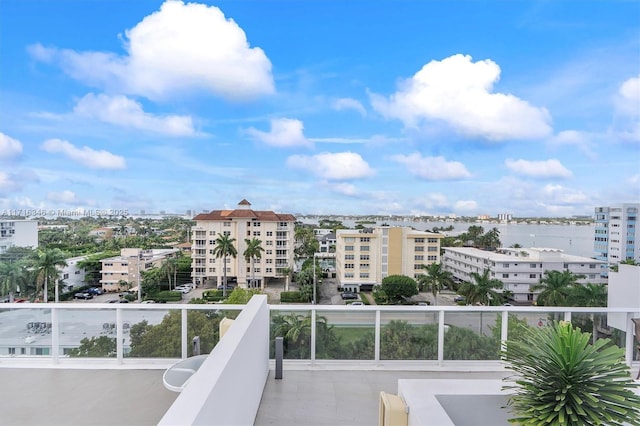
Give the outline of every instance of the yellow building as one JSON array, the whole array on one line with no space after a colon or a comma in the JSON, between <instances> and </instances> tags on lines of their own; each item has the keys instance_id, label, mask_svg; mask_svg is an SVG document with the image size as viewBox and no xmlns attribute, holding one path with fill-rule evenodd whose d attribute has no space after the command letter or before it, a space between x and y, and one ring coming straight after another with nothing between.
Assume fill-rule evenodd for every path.
<instances>
[{"instance_id":1,"label":"yellow building","mask_svg":"<svg viewBox=\"0 0 640 426\"><path fill-rule=\"evenodd\" d=\"M137 248L122 248L120 256L108 258L101 260L102 265L101 270L101 283L103 291L108 292L117 292L136 289L138 284L141 279L141 272L147 271L148 269L161 267L166 259L177 256L178 249L153 249L145 250Z\"/></svg>"},{"instance_id":2,"label":"yellow building","mask_svg":"<svg viewBox=\"0 0 640 426\"><path fill-rule=\"evenodd\" d=\"M246 288L253 273L255 278L254 286L263 288L269 279L282 278L286 275L285 269L294 267L295 217L290 214L281 214L270 211L256 211L251 209L251 204L243 199L235 210L215 210L208 213L200 214L195 217L196 224L192 229L192 275L195 283L202 284L213 283L222 284L224 274L223 267L224 258L217 258L214 253L215 242L219 235L227 235L234 239L234 246L237 252L236 258L227 257L227 282L237 282L240 287ZM255 258L253 272L251 268L251 262L246 260L243 254L246 248L245 239L260 239L263 250L260 260Z\"/></svg>"},{"instance_id":3,"label":"yellow building","mask_svg":"<svg viewBox=\"0 0 640 426\"><path fill-rule=\"evenodd\" d=\"M377 284L381 284L383 278L390 275L405 275L414 278L425 272L422 266L440 262L440 241L443 236L440 234L414 230L408 227L379 227L369 230L338 230L336 236L336 267L337 277L342 287L355 290L359 290L361 286L370 287Z\"/></svg>"}]
</instances>

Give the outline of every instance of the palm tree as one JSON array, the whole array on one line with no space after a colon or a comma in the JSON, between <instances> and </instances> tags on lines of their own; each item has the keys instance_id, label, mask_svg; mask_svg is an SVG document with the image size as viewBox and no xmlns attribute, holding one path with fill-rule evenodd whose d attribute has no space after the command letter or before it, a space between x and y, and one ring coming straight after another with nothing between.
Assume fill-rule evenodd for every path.
<instances>
[{"instance_id":1,"label":"palm tree","mask_svg":"<svg viewBox=\"0 0 640 426\"><path fill-rule=\"evenodd\" d=\"M570 300L572 301L572 305L584 307L605 307L607 304L607 286L603 284L598 284L588 283L584 285L576 285L570 289ZM590 314L592 325L592 335L593 343L595 344L597 337L597 331L600 324L601 318L600 316L596 317L594 313Z\"/></svg>"},{"instance_id":2,"label":"palm tree","mask_svg":"<svg viewBox=\"0 0 640 426\"><path fill-rule=\"evenodd\" d=\"M255 282L255 267L254 269L255 259L261 259L261 254L264 250L261 245L261 241L255 237L251 239L245 239L246 246L247 246L243 254L247 261L251 261L251 287L253 287ZM262 280L261 288L264 288L264 280Z\"/></svg>"},{"instance_id":3,"label":"palm tree","mask_svg":"<svg viewBox=\"0 0 640 426\"><path fill-rule=\"evenodd\" d=\"M584 275L577 275L567 270L561 271L554 270L545 272L539 283L531 287L531 291L543 290L537 295L537 304L544 306L566 306L571 290L572 286L576 285L578 280L584 278Z\"/></svg>"},{"instance_id":4,"label":"palm tree","mask_svg":"<svg viewBox=\"0 0 640 426\"><path fill-rule=\"evenodd\" d=\"M453 281L453 277L452 272L442 269L442 264L438 263L433 263L429 265L421 265L421 267L427 271L427 275L421 275L418 279L419 284L427 289L430 289L434 299L434 304L438 306L437 294L441 291L444 286L450 285Z\"/></svg>"},{"instance_id":5,"label":"palm tree","mask_svg":"<svg viewBox=\"0 0 640 426\"><path fill-rule=\"evenodd\" d=\"M495 290L498 289L502 289L504 285L502 281L490 277L490 271L486 268L482 275L475 272L471 273L472 282L464 282L459 289L459 293L465 296L466 304L469 305L479 304L486 305L498 305L502 304L503 296ZM483 317L481 311L480 316L480 333L482 333L483 325Z\"/></svg>"},{"instance_id":6,"label":"palm tree","mask_svg":"<svg viewBox=\"0 0 640 426\"><path fill-rule=\"evenodd\" d=\"M60 272L57 268L67 266L64 253L58 248L51 249L38 250L33 261L33 265L37 272L39 278L43 279L44 283L44 302L48 303L48 285L49 279L55 280L55 301L59 302L59 296L58 281Z\"/></svg>"},{"instance_id":7,"label":"palm tree","mask_svg":"<svg viewBox=\"0 0 640 426\"><path fill-rule=\"evenodd\" d=\"M213 254L218 258L223 257L223 272L224 276L223 287L223 297L227 298L226 297L227 281L227 257L230 256L236 259L237 251L234 245L235 239L236 238L232 238L228 235L223 234L219 234L215 242L215 247L213 250Z\"/></svg>"},{"instance_id":8,"label":"palm tree","mask_svg":"<svg viewBox=\"0 0 640 426\"><path fill-rule=\"evenodd\" d=\"M504 285L502 281L490 277L490 271L486 268L482 274L482 275L475 272L471 273L472 282L463 282L458 292L465 297L466 303L468 305L480 304L483 305L500 305L503 299L501 294L494 290L498 289L502 289Z\"/></svg>"},{"instance_id":9,"label":"palm tree","mask_svg":"<svg viewBox=\"0 0 640 426\"><path fill-rule=\"evenodd\" d=\"M13 297L25 274L25 270L24 266L16 262L0 262L0 296L9 295L9 301L13 303Z\"/></svg>"}]
</instances>

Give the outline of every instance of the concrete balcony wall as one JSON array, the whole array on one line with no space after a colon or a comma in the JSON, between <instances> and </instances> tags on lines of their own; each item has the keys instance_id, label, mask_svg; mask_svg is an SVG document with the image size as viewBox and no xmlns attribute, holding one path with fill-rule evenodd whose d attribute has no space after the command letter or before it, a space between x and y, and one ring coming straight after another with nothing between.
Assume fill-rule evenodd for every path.
<instances>
[{"instance_id":1,"label":"concrete balcony wall","mask_svg":"<svg viewBox=\"0 0 640 426\"><path fill-rule=\"evenodd\" d=\"M224 426L253 424L257 413L269 370L269 308L267 304L267 296L259 295L253 297L199 369L193 376L187 386L161 420L158 425L217 425Z\"/></svg>"}]
</instances>

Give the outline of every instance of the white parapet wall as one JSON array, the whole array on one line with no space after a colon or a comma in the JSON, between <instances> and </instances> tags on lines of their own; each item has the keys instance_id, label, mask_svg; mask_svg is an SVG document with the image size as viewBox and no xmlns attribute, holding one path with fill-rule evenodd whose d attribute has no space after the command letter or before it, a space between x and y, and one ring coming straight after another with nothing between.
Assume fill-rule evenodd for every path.
<instances>
[{"instance_id":1,"label":"white parapet wall","mask_svg":"<svg viewBox=\"0 0 640 426\"><path fill-rule=\"evenodd\" d=\"M191 379L174 403L158 424L163 426L186 425L226 426L253 424L257 413L269 371L269 309L266 295L257 295L252 298L214 349Z\"/></svg>"}]
</instances>

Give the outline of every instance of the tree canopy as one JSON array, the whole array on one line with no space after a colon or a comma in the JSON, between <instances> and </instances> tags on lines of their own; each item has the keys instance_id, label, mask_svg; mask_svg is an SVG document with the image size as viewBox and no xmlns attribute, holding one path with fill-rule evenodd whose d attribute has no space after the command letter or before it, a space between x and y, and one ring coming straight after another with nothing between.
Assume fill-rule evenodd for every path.
<instances>
[{"instance_id":1,"label":"tree canopy","mask_svg":"<svg viewBox=\"0 0 640 426\"><path fill-rule=\"evenodd\" d=\"M413 278L403 275L391 275L383 278L381 285L381 289L387 297L390 304L396 304L400 303L406 299L418 294L418 286L416 282Z\"/></svg>"}]
</instances>

